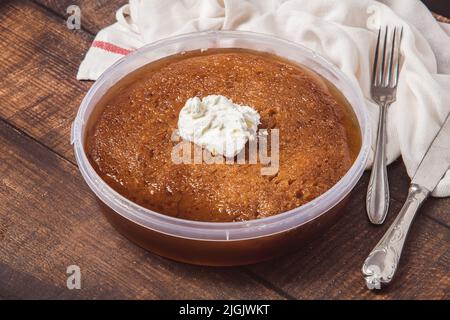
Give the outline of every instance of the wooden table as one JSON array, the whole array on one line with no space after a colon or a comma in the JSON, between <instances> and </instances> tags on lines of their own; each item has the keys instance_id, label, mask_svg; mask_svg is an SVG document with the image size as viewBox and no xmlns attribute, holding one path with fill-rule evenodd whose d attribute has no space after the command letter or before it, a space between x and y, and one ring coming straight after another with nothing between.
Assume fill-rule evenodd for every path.
<instances>
[{"instance_id":1,"label":"wooden table","mask_svg":"<svg viewBox=\"0 0 450 320\"><path fill-rule=\"evenodd\" d=\"M375 293L366 290L360 271L361 264L370 250L379 239L400 208L406 195L409 179L400 160L388 167L392 196L387 224L381 227L370 226L365 214L364 201L368 178L367 172L353 192L346 216L321 237L294 254L258 265L230 268L215 268L192 266L170 261L145 251L128 241L112 229L100 212L97 202L78 172L69 140L70 127L80 103L92 82L80 82L75 79L78 66L98 30L112 22L115 10L125 1L51 0L24 1L3 1L0 5L0 178L0 299L21 298L135 298L158 299L187 298L228 299L240 298L299 299L331 299L450 298L450 199L430 199L424 206L412 230L396 281L385 292ZM68 30L65 24L67 5L78 4L82 11L82 30ZM66 286L66 267L73 264L81 266L82 290L68 290Z\"/></svg>"}]
</instances>

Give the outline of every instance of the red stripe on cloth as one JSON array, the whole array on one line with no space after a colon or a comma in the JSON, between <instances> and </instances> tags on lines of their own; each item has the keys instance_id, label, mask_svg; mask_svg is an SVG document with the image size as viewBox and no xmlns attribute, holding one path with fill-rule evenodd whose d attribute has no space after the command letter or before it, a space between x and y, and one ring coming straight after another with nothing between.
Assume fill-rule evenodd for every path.
<instances>
[{"instance_id":1,"label":"red stripe on cloth","mask_svg":"<svg viewBox=\"0 0 450 320\"><path fill-rule=\"evenodd\" d=\"M127 49L120 47L108 42L100 41L94 41L91 46L92 47L94 47L102 49L109 52L118 54L122 55L126 55L132 52L134 50Z\"/></svg>"}]
</instances>

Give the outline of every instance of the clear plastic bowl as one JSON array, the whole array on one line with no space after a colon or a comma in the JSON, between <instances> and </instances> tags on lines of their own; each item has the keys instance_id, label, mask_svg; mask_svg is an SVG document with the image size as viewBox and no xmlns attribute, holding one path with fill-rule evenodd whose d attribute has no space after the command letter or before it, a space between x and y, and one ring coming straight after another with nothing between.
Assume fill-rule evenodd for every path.
<instances>
[{"instance_id":1,"label":"clear plastic bowl","mask_svg":"<svg viewBox=\"0 0 450 320\"><path fill-rule=\"evenodd\" d=\"M234 265L247 264L265 260L294 249L310 238L323 232L323 228L333 223L344 211L345 200L360 178L364 171L370 148L370 136L368 118L363 99L359 86L344 75L339 69L311 50L298 44L267 35L247 32L227 31L210 31L182 35L162 40L145 46L121 59L107 70L93 85L82 102L72 128L71 142L74 146L75 156L81 173L86 182L99 199L106 217L123 234L136 243L158 254L180 261L197 264L210 265ZM158 213L145 208L123 197L102 180L91 165L85 153L84 144L88 120L101 97L116 83L131 72L151 62L177 53L208 48L238 48L251 49L274 54L311 69L330 81L345 97L353 108L361 131L361 149L353 165L343 178L326 192L312 201L294 209L271 217L242 222L216 223L185 220Z\"/></svg>"}]
</instances>

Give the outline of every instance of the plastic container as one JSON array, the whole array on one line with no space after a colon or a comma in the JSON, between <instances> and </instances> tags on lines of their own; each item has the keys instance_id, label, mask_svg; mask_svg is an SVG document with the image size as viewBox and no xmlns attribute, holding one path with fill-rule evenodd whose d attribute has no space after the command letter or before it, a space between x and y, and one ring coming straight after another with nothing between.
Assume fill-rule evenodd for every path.
<instances>
[{"instance_id":1,"label":"plastic container","mask_svg":"<svg viewBox=\"0 0 450 320\"><path fill-rule=\"evenodd\" d=\"M211 31L177 36L150 44L121 59L106 71L93 85L82 102L72 128L71 142L74 146L75 154L79 169L86 182L99 199L104 213L113 226L128 238L145 248L165 257L189 263L207 265L237 265L253 263L271 258L288 251L293 250L312 237L320 234L342 214L346 198L363 173L370 149L370 132L363 98L358 85L350 81L339 69L312 51L300 45L270 36L256 33L228 31ZM314 200L292 210L271 217L243 222L218 223L190 221L163 215L140 206L122 196L106 184L93 169L85 153L84 144L86 125L98 101L112 85L132 71L155 60L184 51L203 49L208 48L243 48L272 53L313 70L334 84L341 92L352 106L361 130L362 146L356 160L345 176L329 190Z\"/></svg>"}]
</instances>

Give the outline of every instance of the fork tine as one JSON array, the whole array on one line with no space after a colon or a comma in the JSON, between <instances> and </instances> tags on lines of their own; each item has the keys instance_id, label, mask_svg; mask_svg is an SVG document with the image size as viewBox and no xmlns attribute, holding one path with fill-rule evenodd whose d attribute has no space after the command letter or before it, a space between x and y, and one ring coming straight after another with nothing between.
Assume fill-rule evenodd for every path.
<instances>
[{"instance_id":1,"label":"fork tine","mask_svg":"<svg viewBox=\"0 0 450 320\"><path fill-rule=\"evenodd\" d=\"M379 55L379 50L381 34L381 28L380 26L378 33L377 42L375 50L375 54L374 59L372 77L372 85L376 85L377 77L377 67Z\"/></svg>"},{"instance_id":2,"label":"fork tine","mask_svg":"<svg viewBox=\"0 0 450 320\"><path fill-rule=\"evenodd\" d=\"M401 55L401 44L403 33L403 25L400 29L400 32L397 49L397 60L395 66L395 77L393 86L394 88L397 87L399 76L400 65Z\"/></svg>"},{"instance_id":3,"label":"fork tine","mask_svg":"<svg viewBox=\"0 0 450 320\"><path fill-rule=\"evenodd\" d=\"M387 40L388 30L388 26L386 25L384 37L383 51L382 58L382 63L380 67L381 71L380 69L381 74L379 83L382 87L385 83L386 63L386 56Z\"/></svg>"},{"instance_id":4,"label":"fork tine","mask_svg":"<svg viewBox=\"0 0 450 320\"><path fill-rule=\"evenodd\" d=\"M394 60L394 55L396 47L396 35L397 27L395 27L394 30L392 38L392 43L391 48L390 57L387 69L388 71L386 79L385 86L389 87L394 86L394 83L392 83L396 80L393 77L392 68L393 70Z\"/></svg>"}]
</instances>

